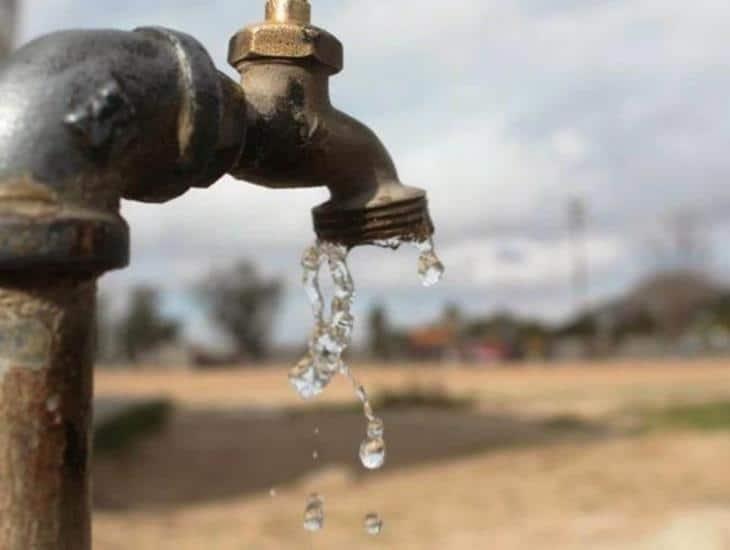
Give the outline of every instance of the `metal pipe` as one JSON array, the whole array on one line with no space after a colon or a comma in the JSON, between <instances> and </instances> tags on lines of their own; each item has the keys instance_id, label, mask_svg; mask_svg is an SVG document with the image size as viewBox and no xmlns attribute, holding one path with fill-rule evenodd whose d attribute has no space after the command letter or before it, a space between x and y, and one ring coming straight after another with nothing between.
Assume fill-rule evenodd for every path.
<instances>
[{"instance_id":1,"label":"metal pipe","mask_svg":"<svg viewBox=\"0 0 730 550\"><path fill-rule=\"evenodd\" d=\"M157 28L134 31L70 31L51 34L28 44L8 58L0 71L0 273L12 270L56 270L99 273L127 265L129 245L128 227L118 214L120 197L158 203L179 196L191 187L209 186L238 161L245 137L245 101L239 85L217 71L211 59L199 43L187 35Z\"/></svg>"},{"instance_id":2,"label":"metal pipe","mask_svg":"<svg viewBox=\"0 0 730 550\"><path fill-rule=\"evenodd\" d=\"M267 0L266 9L266 20L269 21L282 23L291 22L305 24L309 24L311 20L311 8L308 0Z\"/></svg>"},{"instance_id":3,"label":"metal pipe","mask_svg":"<svg viewBox=\"0 0 730 550\"><path fill-rule=\"evenodd\" d=\"M89 464L95 281L102 272L127 265L129 241L128 228L118 212L121 197L160 202L178 196L192 186L209 186L239 159L245 135L245 102L239 86L217 71L205 50L189 36L161 29L142 29L132 33L112 31L71 31L50 35L25 46L4 62L0 71L0 550L89 550L90 544Z\"/></svg>"},{"instance_id":4,"label":"metal pipe","mask_svg":"<svg viewBox=\"0 0 730 550\"><path fill-rule=\"evenodd\" d=\"M91 413L94 330L95 285L94 279L52 278L25 275L0 278L0 548L7 550L84 550L90 547L89 436Z\"/></svg>"}]
</instances>

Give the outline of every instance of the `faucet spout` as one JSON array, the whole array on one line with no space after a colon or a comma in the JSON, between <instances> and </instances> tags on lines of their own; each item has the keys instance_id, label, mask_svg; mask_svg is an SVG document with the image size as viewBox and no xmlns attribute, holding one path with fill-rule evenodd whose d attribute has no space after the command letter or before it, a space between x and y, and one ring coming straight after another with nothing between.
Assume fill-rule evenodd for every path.
<instances>
[{"instance_id":1,"label":"faucet spout","mask_svg":"<svg viewBox=\"0 0 730 550\"><path fill-rule=\"evenodd\" d=\"M402 185L390 154L375 133L364 124L335 108L330 101L329 78L343 68L342 43L328 31L309 25L309 3L302 0L268 0L266 21L243 29L231 41L229 60L241 75L241 83L247 103L247 138L242 156L231 172L235 177L270 188L328 187L332 198L313 210L315 231L320 238L353 246L394 238L422 241L433 233L425 191Z\"/></svg>"}]
</instances>

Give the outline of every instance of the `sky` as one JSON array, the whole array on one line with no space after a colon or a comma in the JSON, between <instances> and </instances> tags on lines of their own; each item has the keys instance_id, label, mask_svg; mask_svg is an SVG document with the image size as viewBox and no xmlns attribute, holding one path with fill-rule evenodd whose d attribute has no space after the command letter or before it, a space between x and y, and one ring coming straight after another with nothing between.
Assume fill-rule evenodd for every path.
<instances>
[{"instance_id":1,"label":"sky","mask_svg":"<svg viewBox=\"0 0 730 550\"><path fill-rule=\"evenodd\" d=\"M564 319L576 306L571 284L573 250L568 223L569 204L577 198L586 204L585 250L588 261L590 303L615 296L662 262L657 243L671 238L671 220L690 215L711 251L708 267L720 279L730 281L730 184L730 161L724 148L730 141L730 70L730 3L724 0L312 0L313 22L338 36L345 45L346 70L332 79L333 103L371 126L389 148L405 183L427 189L437 230L436 244L448 270L444 282L435 289L422 289L416 276L416 251L354 250L350 263L360 292L355 312L362 320L373 303L384 303L397 324L420 324L435 320L445 303L455 303L474 316L505 309L554 321ZM148 283L163 288L165 310L188 319L188 339L205 341L211 331L188 297L191 286L210 270L242 258L254 259L265 274L283 278L289 285L277 328L279 342L303 341L309 321L306 298L298 286L300 251L313 239L309 209L327 198L326 190L271 191L226 177L209 189L192 192L163 206L124 203L123 214L131 224L133 260L129 269L104 276L102 294L120 303L133 284ZM225 60L229 37L240 28L263 17L263 0L25 0L21 18L21 42L60 28L94 27L127 29L153 24L189 32L203 43L224 73L237 77Z\"/></svg>"}]
</instances>

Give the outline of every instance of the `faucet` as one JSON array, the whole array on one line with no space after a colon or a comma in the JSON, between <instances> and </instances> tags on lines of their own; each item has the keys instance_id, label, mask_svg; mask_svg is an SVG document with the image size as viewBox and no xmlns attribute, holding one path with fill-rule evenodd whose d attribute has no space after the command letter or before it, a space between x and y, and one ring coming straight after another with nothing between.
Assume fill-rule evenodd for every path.
<instances>
[{"instance_id":1,"label":"faucet","mask_svg":"<svg viewBox=\"0 0 730 550\"><path fill-rule=\"evenodd\" d=\"M402 185L390 155L373 131L358 121L333 107L330 101L329 78L343 69L343 47L338 39L326 31L310 24L311 9L308 0L268 0L266 7L266 21L247 27L234 36L230 44L229 61L241 75L241 86L246 97L248 137L241 159L231 170L232 175L265 187L288 188L327 186L332 199L313 210L315 231L320 238L352 246L396 237L413 240L423 240L433 232L424 191Z\"/></svg>"},{"instance_id":2,"label":"faucet","mask_svg":"<svg viewBox=\"0 0 730 550\"><path fill-rule=\"evenodd\" d=\"M126 266L129 260L129 228L118 212L122 198L150 202L166 202L194 187L210 187L225 174L273 189L326 186L332 198L313 210L314 229L319 238L351 247L393 238L422 241L434 232L424 191L402 185L386 148L369 128L331 106L328 79L343 69L343 45L330 33L311 24L311 6L307 0L267 0L265 21L240 30L231 40L229 60L241 75L240 84L218 71L203 46L187 34L152 26L129 32L106 30L76 30L53 33L33 41L0 62L0 547L4 550L89 550L90 544L89 464L96 281L104 272Z\"/></svg>"}]
</instances>

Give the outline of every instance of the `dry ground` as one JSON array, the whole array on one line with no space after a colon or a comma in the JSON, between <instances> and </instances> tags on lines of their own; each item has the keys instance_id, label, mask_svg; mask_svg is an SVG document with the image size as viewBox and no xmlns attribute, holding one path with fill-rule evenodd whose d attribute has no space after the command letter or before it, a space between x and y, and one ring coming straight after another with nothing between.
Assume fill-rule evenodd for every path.
<instances>
[{"instance_id":1,"label":"dry ground","mask_svg":"<svg viewBox=\"0 0 730 550\"><path fill-rule=\"evenodd\" d=\"M299 404L288 387L283 369L196 374L158 371L97 373L98 395L167 396L175 401L176 411L163 435L143 442L122 456L102 458L95 464L96 484L95 548L102 550L362 549L373 548L434 550L471 549L730 549L730 432L659 431L639 432L631 427L635 412L669 403L730 399L730 364L724 360L686 364L633 364L478 371L461 368L358 368L358 373L369 388L402 388L440 386L456 396L471 396L479 401L474 410L411 410L387 412L389 464L382 472L364 475L353 456L363 429L361 418L343 407L324 410ZM313 537L301 531L303 500L310 491L319 491L326 497L327 530ZM381 513L387 524L382 536L373 540L362 533L362 516L373 509ZM337 383L323 400L331 405L352 401L347 384ZM316 445L322 456L315 464L310 455Z\"/></svg>"}]
</instances>

